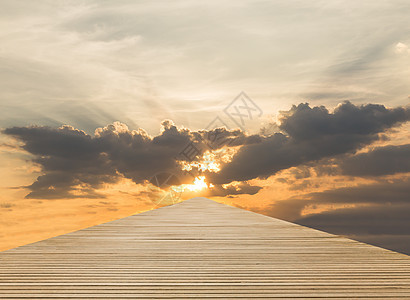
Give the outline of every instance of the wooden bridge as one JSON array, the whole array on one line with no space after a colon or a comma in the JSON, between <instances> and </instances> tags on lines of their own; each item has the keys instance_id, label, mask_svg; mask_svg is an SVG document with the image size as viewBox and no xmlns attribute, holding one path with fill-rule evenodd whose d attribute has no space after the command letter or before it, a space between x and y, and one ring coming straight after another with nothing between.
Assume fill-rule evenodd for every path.
<instances>
[{"instance_id":1,"label":"wooden bridge","mask_svg":"<svg viewBox=\"0 0 410 300\"><path fill-rule=\"evenodd\" d=\"M404 255L233 207L228 206L203 198L196 198L181 203L121 219L42 241L0 253L0 299L177 299L282 298L383 299L392 298L397 299L410 298L410 257Z\"/></svg>"}]
</instances>

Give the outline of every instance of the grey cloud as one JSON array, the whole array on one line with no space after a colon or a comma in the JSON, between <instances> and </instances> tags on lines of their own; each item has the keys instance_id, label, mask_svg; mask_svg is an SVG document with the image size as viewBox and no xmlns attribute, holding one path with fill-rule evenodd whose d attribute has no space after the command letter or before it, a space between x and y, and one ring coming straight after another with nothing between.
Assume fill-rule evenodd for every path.
<instances>
[{"instance_id":1,"label":"grey cloud","mask_svg":"<svg viewBox=\"0 0 410 300\"><path fill-rule=\"evenodd\" d=\"M307 216L303 218L296 220L296 223L335 234L347 236L357 240L404 253L410 254L410 227L408 227L410 211L410 203L405 204L393 205L380 205L357 207L345 209L340 209Z\"/></svg>"},{"instance_id":2,"label":"grey cloud","mask_svg":"<svg viewBox=\"0 0 410 300\"><path fill-rule=\"evenodd\" d=\"M379 147L367 153L363 153L352 156L342 160L339 165L341 169L342 174L353 176L377 176L394 174L399 173L410 172L410 144L405 145Z\"/></svg>"},{"instance_id":3,"label":"grey cloud","mask_svg":"<svg viewBox=\"0 0 410 300\"><path fill-rule=\"evenodd\" d=\"M355 240L369 244L392 250L398 252L410 255L410 235L408 234L361 234L360 235L350 234L348 237Z\"/></svg>"},{"instance_id":4,"label":"grey cloud","mask_svg":"<svg viewBox=\"0 0 410 300\"><path fill-rule=\"evenodd\" d=\"M323 106L317 106L312 108L306 103L295 106L283 117L280 128L288 133L290 137L300 140L304 140L331 135L337 136L339 138L355 136L360 137L378 133L393 126L398 123L410 120L410 110L405 108L400 108L389 109L382 105L374 104L369 104L357 106L348 101L340 105L331 113Z\"/></svg>"},{"instance_id":5,"label":"grey cloud","mask_svg":"<svg viewBox=\"0 0 410 300\"><path fill-rule=\"evenodd\" d=\"M309 163L298 167L292 172L297 180L297 174L304 174L305 170L311 168L314 170L317 176L328 176L343 175L359 177L380 177L384 176L410 172L410 144L405 144L403 145L388 145L371 149L367 152L356 154L348 154L332 158L323 159L318 162ZM385 135L379 135L383 139Z\"/></svg>"},{"instance_id":6,"label":"grey cloud","mask_svg":"<svg viewBox=\"0 0 410 300\"><path fill-rule=\"evenodd\" d=\"M301 104L292 107L290 111L284 112L280 128L285 133L277 133L271 136L261 138L261 142L243 146L234 157L232 162L223 166L221 172L209 175L215 183L219 184L234 181L241 181L256 178L265 178L281 170L326 158L353 152L374 141L379 139L379 134L388 129L410 120L410 110L406 108L400 108L389 109L381 105L370 104L357 106L349 102L346 102L336 108L332 114L323 106L311 107L307 104Z\"/></svg>"},{"instance_id":7,"label":"grey cloud","mask_svg":"<svg viewBox=\"0 0 410 300\"><path fill-rule=\"evenodd\" d=\"M276 202L269 210L264 213L274 217L292 221L305 226L311 227L338 235L344 235L357 240L404 253L410 254L410 228L408 224L410 212L410 177L405 178L352 187L342 188L315 193L310 193L304 196ZM344 204L354 205L353 207L336 209L304 216L300 214L305 207L314 207L320 205L326 205L330 207Z\"/></svg>"},{"instance_id":8,"label":"grey cloud","mask_svg":"<svg viewBox=\"0 0 410 300\"><path fill-rule=\"evenodd\" d=\"M263 187L257 186L253 186L246 182L242 182L235 186L229 186L224 188L222 185L216 185L212 188L210 188L210 196L217 196L222 197L230 195L235 195L244 194L253 195L259 192L262 188Z\"/></svg>"},{"instance_id":9,"label":"grey cloud","mask_svg":"<svg viewBox=\"0 0 410 300\"><path fill-rule=\"evenodd\" d=\"M32 160L42 167L43 174L28 188L32 190L28 197L37 198L75 197L96 196L93 191L105 183L114 182L123 176L132 180L136 183L143 183L159 172L167 172L175 174L180 177L182 183L188 183L188 176L181 171L178 161L189 161L180 153L190 144L204 150L204 144L211 145L214 150L223 147L239 147L238 151L231 162L223 165L220 173L205 173L209 181L216 186L234 181L245 181L255 178L265 178L281 170L352 152L378 139L379 133L409 119L409 110L404 108L388 109L381 105L368 105L356 106L346 101L331 114L324 106L311 108L308 104L300 104L284 114L280 128L284 133L277 133L270 136L248 135L241 131L218 128L208 131L204 130L196 131L176 127L171 121L163 121L160 135L151 137L144 130L132 131L125 125L117 122L111 125L96 130L95 137L70 126L64 126L57 129L49 127L15 127L4 129L4 133L15 137L24 143L23 149L36 157ZM245 184L241 188L243 193L252 194L258 192L258 187L250 187ZM238 190L218 190L219 194L238 193ZM299 174L295 177L309 177L309 169Z\"/></svg>"},{"instance_id":10,"label":"grey cloud","mask_svg":"<svg viewBox=\"0 0 410 300\"><path fill-rule=\"evenodd\" d=\"M410 211L410 203L397 205L383 205L365 206L343 209L338 209L317 214L310 215L296 220L297 223L307 226L316 228L338 234L352 234L356 235L375 234L397 234L399 235L406 234L410 235L410 227L408 226Z\"/></svg>"},{"instance_id":11,"label":"grey cloud","mask_svg":"<svg viewBox=\"0 0 410 300\"><path fill-rule=\"evenodd\" d=\"M144 130L130 131L127 126L118 122L96 130L95 137L69 126L63 126L59 128L43 127L14 127L5 129L2 133L15 137L25 144L21 147L34 156L33 162L41 166L43 174L32 184L28 187L31 191L26 197L31 198L58 198L81 197L101 197L94 191L105 183L114 183L122 177L131 179L136 183L143 183L159 172L167 172L175 174L181 179L181 183L187 182L187 176L177 164L177 160L188 160L179 154L190 143L198 144L209 141L209 137L217 135L235 145L253 142L253 136L248 137L242 132L238 130L230 131L220 128L209 131L203 131L193 132L188 129L179 129L169 121L163 121L161 134L151 138ZM219 146L213 144L215 150Z\"/></svg>"},{"instance_id":12,"label":"grey cloud","mask_svg":"<svg viewBox=\"0 0 410 300\"><path fill-rule=\"evenodd\" d=\"M272 216L287 219L293 221L301 218L301 213L303 209L309 206L322 205L337 205L350 204L373 205L405 205L410 204L410 177L404 179L400 179L381 181L371 184L367 184L351 187L347 187L311 193L298 197L291 198L287 200L279 201L272 206L267 213Z\"/></svg>"}]
</instances>

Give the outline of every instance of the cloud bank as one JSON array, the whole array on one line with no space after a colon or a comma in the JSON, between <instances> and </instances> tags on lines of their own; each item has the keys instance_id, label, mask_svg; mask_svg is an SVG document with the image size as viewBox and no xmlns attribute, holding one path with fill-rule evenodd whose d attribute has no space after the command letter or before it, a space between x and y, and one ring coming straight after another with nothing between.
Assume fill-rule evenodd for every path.
<instances>
[{"instance_id":1,"label":"cloud bank","mask_svg":"<svg viewBox=\"0 0 410 300\"><path fill-rule=\"evenodd\" d=\"M215 183L226 183L234 181L250 180L256 178L266 178L281 170L318 160L347 153L351 153L379 139L379 134L388 129L410 120L410 109L401 107L389 109L381 105L370 104L358 106L346 101L331 112L323 106L311 107L306 103L293 106L291 110L284 112L279 127L283 132L266 137L259 143L243 146L229 164L225 165L219 173L209 175ZM348 161L344 166L347 167Z\"/></svg>"},{"instance_id":2,"label":"cloud bank","mask_svg":"<svg viewBox=\"0 0 410 300\"><path fill-rule=\"evenodd\" d=\"M227 130L221 127L210 131L194 131L184 128L178 128L170 121L163 121L160 135L152 137L143 130L129 130L127 126L118 122L96 130L94 136L89 135L82 131L66 125L59 128L43 127L13 127L5 129L3 133L16 138L23 143L22 148L34 156L33 162L41 167L43 174L32 184L28 187L31 191L26 197L36 198L99 197L97 190L106 183L113 183L123 177L130 179L137 184L143 183L159 172L170 172L182 178L182 182L188 180L179 163L188 160L179 154L190 143L198 146L201 141L208 140L217 135L226 142L212 149L227 147L239 149L230 162L223 163L220 172L206 172L208 181L216 185L214 193L220 195L244 193L254 194L261 188L248 186L247 180L258 178L266 178L281 170L326 158L353 152L379 139L379 134L410 119L409 109L401 107L389 109L381 105L372 104L357 106L347 101L331 112L323 106L310 107L307 103L300 104L283 113L279 127L282 132L267 136L249 135L239 130ZM378 149L366 154L360 154L347 159L341 163L341 171L347 174L361 175L404 171L408 170L408 163L402 164L398 154L405 160L409 147L405 146ZM391 153L390 157L396 163L372 167L372 162L387 154ZM232 189L222 188L221 185L235 181L243 182L241 188ZM360 162L369 168L358 168Z\"/></svg>"},{"instance_id":3,"label":"cloud bank","mask_svg":"<svg viewBox=\"0 0 410 300\"><path fill-rule=\"evenodd\" d=\"M179 129L169 121L163 121L161 134L154 137L149 136L144 130L132 131L124 124L118 122L96 130L94 136L89 135L82 131L66 125L59 128L44 127L14 127L5 129L3 133L14 137L25 144L21 147L34 156L33 162L41 167L43 173L33 184L28 187L31 191L26 197L31 198L59 198L82 197L102 197L95 191L106 183L113 183L124 177L132 180L138 184L144 183L158 172L167 172L175 174L182 179L182 184L186 176L176 162L186 159L179 153L192 142L198 144L198 140L203 140L217 133L232 144L238 146L245 143L252 142L252 136L248 137L242 132L238 130L229 131L221 128L208 131L193 132L188 129Z\"/></svg>"}]
</instances>

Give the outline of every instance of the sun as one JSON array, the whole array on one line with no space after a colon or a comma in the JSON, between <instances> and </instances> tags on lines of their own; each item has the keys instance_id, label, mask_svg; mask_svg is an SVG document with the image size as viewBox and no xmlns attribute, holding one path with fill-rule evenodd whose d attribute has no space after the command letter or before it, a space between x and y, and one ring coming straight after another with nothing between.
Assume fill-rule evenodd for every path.
<instances>
[{"instance_id":1,"label":"sun","mask_svg":"<svg viewBox=\"0 0 410 300\"><path fill-rule=\"evenodd\" d=\"M199 176L195 178L193 183L191 184L183 184L177 187L178 190L183 191L187 190L193 192L197 192L214 186L212 184L208 184L207 185L205 176Z\"/></svg>"},{"instance_id":2,"label":"sun","mask_svg":"<svg viewBox=\"0 0 410 300\"><path fill-rule=\"evenodd\" d=\"M181 161L178 162L181 167L182 171L190 171L194 169L200 172L204 172L206 171L216 173L221 170L221 162L227 163L232 155L232 152L228 152L224 149L220 149L213 152L207 150L198 161L191 162ZM214 185L206 182L206 176L196 176L192 184L182 184L174 188L183 192L185 191L196 192L215 187Z\"/></svg>"},{"instance_id":3,"label":"sun","mask_svg":"<svg viewBox=\"0 0 410 300\"><path fill-rule=\"evenodd\" d=\"M191 191L199 191L208 188L208 186L206 182L205 181L205 176L199 176L197 177L196 177L193 183L193 184L187 186L187 189Z\"/></svg>"}]
</instances>

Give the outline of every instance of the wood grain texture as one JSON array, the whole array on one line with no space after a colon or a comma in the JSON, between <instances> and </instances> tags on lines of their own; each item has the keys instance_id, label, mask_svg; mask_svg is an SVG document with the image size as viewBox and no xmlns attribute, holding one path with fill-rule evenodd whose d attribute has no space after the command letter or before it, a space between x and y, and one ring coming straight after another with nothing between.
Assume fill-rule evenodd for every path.
<instances>
[{"instance_id":1,"label":"wood grain texture","mask_svg":"<svg viewBox=\"0 0 410 300\"><path fill-rule=\"evenodd\" d=\"M200 299L261 298L293 299L298 298L353 299L410 299L410 260L408 256L280 220L228 206L203 198L196 198L178 204L139 214L17 248L0 253L0 299L177 299L196 298Z\"/></svg>"}]
</instances>

